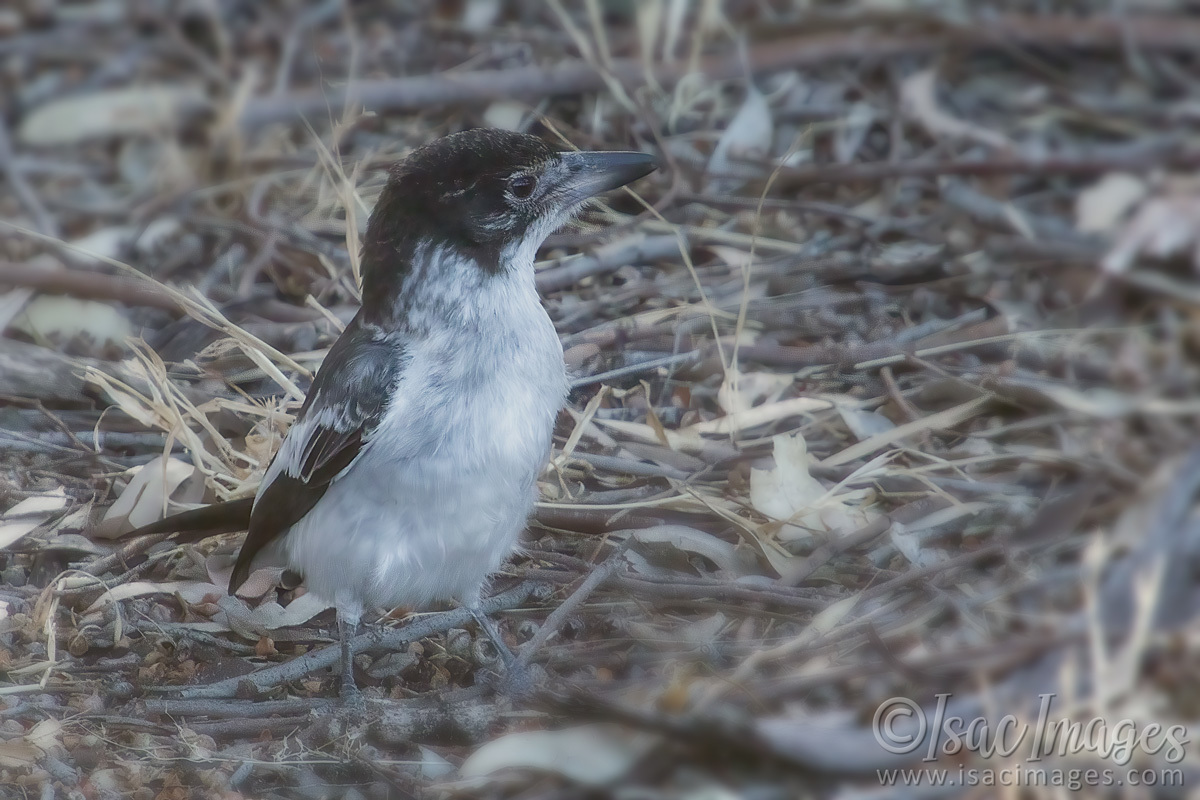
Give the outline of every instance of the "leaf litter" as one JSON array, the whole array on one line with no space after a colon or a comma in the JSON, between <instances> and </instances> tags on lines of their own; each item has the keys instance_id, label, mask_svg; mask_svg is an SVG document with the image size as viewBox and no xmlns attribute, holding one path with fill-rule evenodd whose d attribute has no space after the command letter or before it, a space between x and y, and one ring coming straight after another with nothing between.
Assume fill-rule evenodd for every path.
<instances>
[{"instance_id":1,"label":"leaf litter","mask_svg":"<svg viewBox=\"0 0 1200 800\"><path fill-rule=\"evenodd\" d=\"M100 3L16 10L1 17L12 130L1 127L0 392L0 786L42 797L535 796L616 790L631 796L909 796L907 787L880 786L874 770L908 763L880 748L867 723L886 698L905 696L929 708L944 693L962 718L1035 713L1039 695L1054 694L1069 717L1195 725L1195 492L1200 488L1197 247L1195 22L1181 6L1001 2L978 20L953 3L757 4L454 3L428 17L402 6L258 3L251 23L232 4L167 10ZM196 504L251 497L329 344L355 312L358 239L390 162L435 136L483 123L519 128L587 149L641 149L665 156L662 171L597 206L542 249L540 281L576 382L524 545L491 586L502 637L537 677L526 695L495 691L495 649L462 609L383 609L354 657L374 716L358 727L336 728L333 613L281 569L259 569L236 599L223 593L241 532L195 537L104 538ZM975 752L954 764L998 766Z\"/></svg>"}]
</instances>

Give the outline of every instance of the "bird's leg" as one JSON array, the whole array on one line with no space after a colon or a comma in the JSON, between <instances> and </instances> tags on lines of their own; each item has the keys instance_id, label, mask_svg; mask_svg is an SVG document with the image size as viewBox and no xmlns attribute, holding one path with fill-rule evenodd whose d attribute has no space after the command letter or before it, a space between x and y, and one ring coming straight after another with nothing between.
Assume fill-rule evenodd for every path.
<instances>
[{"instance_id":1,"label":"bird's leg","mask_svg":"<svg viewBox=\"0 0 1200 800\"><path fill-rule=\"evenodd\" d=\"M511 668L516 659L514 655L504 642L500 633L494 622L474 604L465 606L480 627L486 634L496 648L498 653L506 668Z\"/></svg>"},{"instance_id":2,"label":"bird's leg","mask_svg":"<svg viewBox=\"0 0 1200 800\"><path fill-rule=\"evenodd\" d=\"M525 697L533 692L535 683L532 671L529 666L516 657L504 642L496 625L474 602L473 603L465 606L495 646L504 665L504 673L499 683L495 683L496 675L484 673L484 682L513 697Z\"/></svg>"},{"instance_id":3,"label":"bird's leg","mask_svg":"<svg viewBox=\"0 0 1200 800\"><path fill-rule=\"evenodd\" d=\"M341 682L340 697L343 705L356 709L362 709L365 705L365 701L355 681L354 672L353 653L350 644L359 631L359 616L355 614L348 614L339 609L337 613L337 620L341 651Z\"/></svg>"}]
</instances>

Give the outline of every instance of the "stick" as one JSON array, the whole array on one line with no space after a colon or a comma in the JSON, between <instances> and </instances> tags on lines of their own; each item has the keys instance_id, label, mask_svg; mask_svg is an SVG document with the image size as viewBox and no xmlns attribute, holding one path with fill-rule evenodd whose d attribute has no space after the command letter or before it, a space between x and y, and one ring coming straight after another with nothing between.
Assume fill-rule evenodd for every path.
<instances>
[{"instance_id":1,"label":"stick","mask_svg":"<svg viewBox=\"0 0 1200 800\"><path fill-rule=\"evenodd\" d=\"M938 52L951 47L1002 49L1035 46L1109 51L1129 46L1155 50L1192 52L1200 49L1200 22L1178 16L1145 17L1099 16L1090 18L1001 15L983 22L916 33L857 31L799 36L755 45L745 61L736 51L703 59L695 70L711 80L737 79L749 72L761 74L846 60L881 59ZM257 99L247 105L238 122L245 130L300 117L327 117L329 107L343 107L348 96L374 112L415 111L447 106L484 104L507 98L539 99L557 95L572 95L605 89L607 78L627 86L641 85L646 79L645 65L638 59L614 59L605 75L584 61L563 61L552 65L359 81L343 87L328 87ZM657 85L668 90L693 71L686 62L657 65L652 74Z\"/></svg>"},{"instance_id":2,"label":"stick","mask_svg":"<svg viewBox=\"0 0 1200 800\"><path fill-rule=\"evenodd\" d=\"M330 646L248 675L229 679L210 684L182 689L179 693L180 699L194 699L231 697L245 684L259 692L288 681L297 679L316 670L333 666L340 658L340 647ZM394 650L406 644L457 626L464 625L472 620L472 613L464 608L460 608L417 618L396 629L377 628L354 638L350 643L351 652L355 654L377 648ZM537 592L538 584L525 582L517 586L483 601L477 609L485 614L516 607ZM173 691L178 687L162 687L159 691Z\"/></svg>"}]
</instances>

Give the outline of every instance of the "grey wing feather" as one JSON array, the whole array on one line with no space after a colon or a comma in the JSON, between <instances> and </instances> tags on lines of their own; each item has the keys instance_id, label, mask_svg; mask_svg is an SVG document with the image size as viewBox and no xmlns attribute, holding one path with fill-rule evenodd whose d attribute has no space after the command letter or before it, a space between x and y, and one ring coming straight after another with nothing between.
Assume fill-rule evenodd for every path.
<instances>
[{"instance_id":1,"label":"grey wing feather","mask_svg":"<svg viewBox=\"0 0 1200 800\"><path fill-rule=\"evenodd\" d=\"M232 594L248 576L254 555L310 512L333 480L351 465L364 448L383 417L398 380L403 352L402 343L356 317L330 350L281 449L268 469L255 501L246 540L240 551L229 585Z\"/></svg>"}]
</instances>

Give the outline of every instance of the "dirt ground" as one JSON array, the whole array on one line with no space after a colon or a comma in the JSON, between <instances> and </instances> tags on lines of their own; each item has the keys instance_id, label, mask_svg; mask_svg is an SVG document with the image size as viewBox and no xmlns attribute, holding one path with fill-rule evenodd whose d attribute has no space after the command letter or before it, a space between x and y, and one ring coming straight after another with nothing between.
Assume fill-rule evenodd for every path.
<instances>
[{"instance_id":1,"label":"dirt ground","mask_svg":"<svg viewBox=\"0 0 1200 800\"><path fill-rule=\"evenodd\" d=\"M1186 0L928 2L727 0L463 0L451 2L17 0L0 8L0 764L0 798L661 798L1190 797L1200 782L1191 731L1200 718L1200 524L1195 513L1200 471L1200 8ZM339 715L334 611L275 571L259 570L239 600L224 591L242 535L119 538L134 527L199 504L251 497L330 344L358 307L358 243L390 163L437 136L480 125L527 131L565 148L642 150L660 158L661 170L597 204L540 250L538 282L574 381L523 549L494 580L487 606L532 677L520 685L462 608L377 610L356 661L367 717Z\"/></svg>"}]
</instances>

